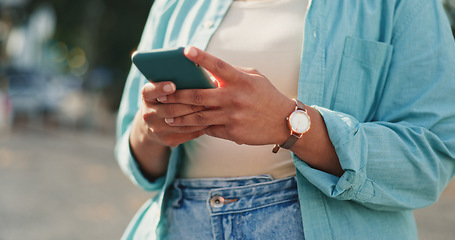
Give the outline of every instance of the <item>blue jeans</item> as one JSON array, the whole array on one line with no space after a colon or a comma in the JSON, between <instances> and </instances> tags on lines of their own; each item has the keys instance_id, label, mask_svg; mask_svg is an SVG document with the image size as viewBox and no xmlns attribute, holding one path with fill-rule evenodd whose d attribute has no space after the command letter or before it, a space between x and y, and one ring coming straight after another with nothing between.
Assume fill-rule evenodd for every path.
<instances>
[{"instance_id":1,"label":"blue jeans","mask_svg":"<svg viewBox=\"0 0 455 240\"><path fill-rule=\"evenodd\" d=\"M297 185L295 177L275 180L269 175L235 178L209 179L177 179L172 190L172 195L167 206L167 230L166 239L195 239L199 240L212 239L255 239L304 239L303 227L298 199Z\"/></svg>"}]
</instances>

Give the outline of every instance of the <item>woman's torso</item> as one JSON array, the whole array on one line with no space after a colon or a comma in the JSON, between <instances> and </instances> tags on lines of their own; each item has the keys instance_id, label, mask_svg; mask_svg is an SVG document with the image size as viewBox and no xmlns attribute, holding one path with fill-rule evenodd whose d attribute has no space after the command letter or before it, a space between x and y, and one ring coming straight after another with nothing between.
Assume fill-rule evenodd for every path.
<instances>
[{"instance_id":1,"label":"woman's torso","mask_svg":"<svg viewBox=\"0 0 455 240\"><path fill-rule=\"evenodd\" d=\"M206 50L208 52L235 66L255 68L269 79L277 89L290 98L296 98L302 47L305 11L307 7L307 0L250 0L248 1L234 1L220 26L211 39ZM295 175L295 169L290 151L286 150L280 151L276 154L272 154L273 145L258 146L240 145L233 142L204 135L199 138L184 144L186 159L184 159L180 177L187 178L230 177L270 174L276 179Z\"/></svg>"}]
</instances>

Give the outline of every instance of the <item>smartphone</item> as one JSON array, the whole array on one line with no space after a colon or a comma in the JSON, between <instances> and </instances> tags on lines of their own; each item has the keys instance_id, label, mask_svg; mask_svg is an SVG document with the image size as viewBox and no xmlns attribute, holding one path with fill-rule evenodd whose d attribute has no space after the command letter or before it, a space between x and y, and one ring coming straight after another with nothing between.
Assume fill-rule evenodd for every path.
<instances>
[{"instance_id":1,"label":"smartphone","mask_svg":"<svg viewBox=\"0 0 455 240\"><path fill-rule=\"evenodd\" d=\"M184 56L184 47L173 49L162 49L145 52L134 52L132 56L132 62L149 81L154 82L171 81L175 83L177 89L202 89L215 88L217 87L208 74L203 68L197 65Z\"/></svg>"}]
</instances>

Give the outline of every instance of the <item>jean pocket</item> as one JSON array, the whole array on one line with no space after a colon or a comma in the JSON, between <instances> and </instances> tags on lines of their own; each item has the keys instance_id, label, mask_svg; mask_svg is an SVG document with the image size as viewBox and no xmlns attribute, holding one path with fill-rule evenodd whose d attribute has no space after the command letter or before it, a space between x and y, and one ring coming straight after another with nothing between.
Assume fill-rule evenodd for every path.
<instances>
[{"instance_id":1,"label":"jean pocket","mask_svg":"<svg viewBox=\"0 0 455 240\"><path fill-rule=\"evenodd\" d=\"M367 40L350 37L346 37L337 84L332 101L332 109L338 111L352 115L362 122L370 121L373 117L376 109L381 97L386 80L386 78L392 55L393 47L386 43Z\"/></svg>"}]
</instances>

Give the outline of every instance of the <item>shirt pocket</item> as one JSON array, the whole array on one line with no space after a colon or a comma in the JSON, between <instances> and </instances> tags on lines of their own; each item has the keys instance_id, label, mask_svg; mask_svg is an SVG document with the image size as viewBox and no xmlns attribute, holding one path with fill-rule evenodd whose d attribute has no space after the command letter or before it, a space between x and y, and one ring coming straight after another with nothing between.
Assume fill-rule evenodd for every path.
<instances>
[{"instance_id":1,"label":"shirt pocket","mask_svg":"<svg viewBox=\"0 0 455 240\"><path fill-rule=\"evenodd\" d=\"M347 36L345 42L337 84L332 101L332 110L339 111L353 116L362 122L372 121L376 109L380 101L382 93L384 87L393 49L392 45L386 43L360 39Z\"/></svg>"}]
</instances>

